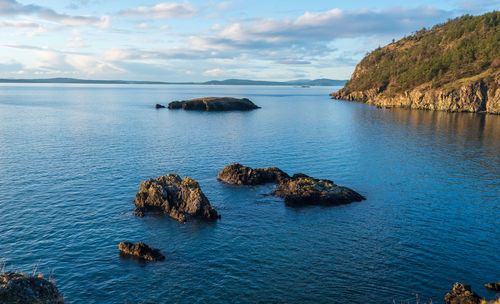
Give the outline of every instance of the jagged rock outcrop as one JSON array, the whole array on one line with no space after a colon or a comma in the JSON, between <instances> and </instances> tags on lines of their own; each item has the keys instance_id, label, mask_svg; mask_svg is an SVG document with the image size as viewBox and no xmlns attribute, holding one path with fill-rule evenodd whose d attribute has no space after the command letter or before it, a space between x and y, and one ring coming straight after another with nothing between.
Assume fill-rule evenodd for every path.
<instances>
[{"instance_id":1,"label":"jagged rock outcrop","mask_svg":"<svg viewBox=\"0 0 500 304\"><path fill-rule=\"evenodd\" d=\"M226 97L206 97L204 98L199 98L190 100L180 101L174 101L168 104L168 108L171 109L195 110L198 111L244 111L256 109L260 108L247 98L240 99L236 98Z\"/></svg>"},{"instance_id":2,"label":"jagged rock outcrop","mask_svg":"<svg viewBox=\"0 0 500 304\"><path fill-rule=\"evenodd\" d=\"M121 255L130 256L140 259L150 261L161 261L165 259L158 249L153 249L144 243L140 242L133 244L129 242L119 242L119 250Z\"/></svg>"},{"instance_id":3,"label":"jagged rock outcrop","mask_svg":"<svg viewBox=\"0 0 500 304\"><path fill-rule=\"evenodd\" d=\"M277 184L277 189L270 194L278 197L283 198L285 203L291 205L334 205L345 204L357 201L361 201L365 199L362 195L346 187L335 185L331 180L316 179L300 173L296 174L291 177L288 174L276 167L262 168L253 169L237 163L229 165L222 169L217 176L218 180L231 184L242 185L258 185L268 183L273 183Z\"/></svg>"},{"instance_id":4,"label":"jagged rock outcrop","mask_svg":"<svg viewBox=\"0 0 500 304\"><path fill-rule=\"evenodd\" d=\"M12 303L35 304L60 304L64 303L64 299L58 289L53 282L45 279L40 275L36 276L28 275L20 273L7 272L0 275L0 303L8 304Z\"/></svg>"},{"instance_id":5,"label":"jagged rock outcrop","mask_svg":"<svg viewBox=\"0 0 500 304\"><path fill-rule=\"evenodd\" d=\"M488 289L496 291L500 291L500 283L496 282L498 283L489 283L485 284L485 287Z\"/></svg>"},{"instance_id":6,"label":"jagged rock outcrop","mask_svg":"<svg viewBox=\"0 0 500 304\"><path fill-rule=\"evenodd\" d=\"M303 174L295 174L292 178L284 179L278 184L277 190L272 192L273 195L283 198L286 204L293 205L337 205L366 200L363 196L353 190L346 187L335 185L333 181L322 179L316 179Z\"/></svg>"},{"instance_id":7,"label":"jagged rock outcrop","mask_svg":"<svg viewBox=\"0 0 500 304\"><path fill-rule=\"evenodd\" d=\"M259 168L255 168L255 169L241 165L241 164L236 163L227 166L220 171L217 176L218 180L225 182L229 184L244 185L258 185L268 183L278 183L285 178L289 178L289 175L284 172L277 167Z\"/></svg>"},{"instance_id":8,"label":"jagged rock outcrop","mask_svg":"<svg viewBox=\"0 0 500 304\"><path fill-rule=\"evenodd\" d=\"M150 179L145 181L140 184L139 192L136 194L135 205L136 205L135 212L136 216L142 216L148 212L166 214L175 219L181 222L185 222L190 217L196 217L210 220L214 220L220 218L216 210L211 206L209 201L202 191L198 183L194 180L188 177L183 180L176 174L171 173L155 179Z\"/></svg>"},{"instance_id":9,"label":"jagged rock outcrop","mask_svg":"<svg viewBox=\"0 0 500 304\"><path fill-rule=\"evenodd\" d=\"M471 291L470 285L465 285L458 282L454 284L453 290L445 295L445 304L481 304L484 299L475 293Z\"/></svg>"}]
</instances>

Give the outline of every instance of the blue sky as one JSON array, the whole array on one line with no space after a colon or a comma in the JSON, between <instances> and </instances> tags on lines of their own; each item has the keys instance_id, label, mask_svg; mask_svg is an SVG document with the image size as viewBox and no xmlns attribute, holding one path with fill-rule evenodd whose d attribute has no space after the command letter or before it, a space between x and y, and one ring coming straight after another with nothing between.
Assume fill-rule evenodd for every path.
<instances>
[{"instance_id":1,"label":"blue sky","mask_svg":"<svg viewBox=\"0 0 500 304\"><path fill-rule=\"evenodd\" d=\"M357 63L366 53L423 27L427 27L467 13L477 15L500 8L500 0L386 1L335 1L319 0L299 1L267 0L191 1L79 0L46 0L42 1L0 0L0 78L35 78L68 77L91 79L157 80L164 81L198 81L233 78L268 80L312 79L317 78L348 79Z\"/></svg>"}]
</instances>

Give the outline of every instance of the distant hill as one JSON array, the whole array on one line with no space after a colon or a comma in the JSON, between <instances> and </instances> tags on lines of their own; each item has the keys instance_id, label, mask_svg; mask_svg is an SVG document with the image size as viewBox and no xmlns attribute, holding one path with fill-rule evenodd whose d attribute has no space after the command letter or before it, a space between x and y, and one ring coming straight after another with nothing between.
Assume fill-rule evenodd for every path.
<instances>
[{"instance_id":1,"label":"distant hill","mask_svg":"<svg viewBox=\"0 0 500 304\"><path fill-rule=\"evenodd\" d=\"M0 83L49 83L72 84L149 84L166 85L170 84L187 85L250 85L288 86L343 86L347 80L334 80L328 79L306 80L295 80L286 82L268 81L261 81L237 79L231 79L219 81L214 80L205 82L172 82L150 81L134 81L112 80L87 80L71 78L50 78L48 79L0 79Z\"/></svg>"},{"instance_id":2,"label":"distant hill","mask_svg":"<svg viewBox=\"0 0 500 304\"><path fill-rule=\"evenodd\" d=\"M309 79L301 80L296 80L283 82L271 81L257 81L253 80L233 79L229 79L221 81L216 81L216 80L205 82L202 84L211 85L258 85L281 86L285 85L302 86L343 86L348 81L346 80L318 79L314 80L307 80Z\"/></svg>"},{"instance_id":3,"label":"distant hill","mask_svg":"<svg viewBox=\"0 0 500 304\"><path fill-rule=\"evenodd\" d=\"M336 99L364 102L375 105L391 107L396 106L423 109L462 112L484 112L500 114L500 42L500 12L496 11L479 16L466 15L435 26L430 30L422 29L410 36L373 51L358 64L352 76L343 89L331 95Z\"/></svg>"}]
</instances>

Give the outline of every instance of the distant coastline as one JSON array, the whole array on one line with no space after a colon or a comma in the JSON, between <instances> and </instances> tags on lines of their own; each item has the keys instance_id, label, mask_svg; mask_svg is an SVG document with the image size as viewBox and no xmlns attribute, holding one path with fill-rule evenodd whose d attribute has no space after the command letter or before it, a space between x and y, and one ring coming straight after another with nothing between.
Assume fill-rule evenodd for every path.
<instances>
[{"instance_id":1,"label":"distant coastline","mask_svg":"<svg viewBox=\"0 0 500 304\"><path fill-rule=\"evenodd\" d=\"M173 82L151 81L137 81L115 80L91 80L71 78L50 78L46 79L0 79L0 83L44 83L48 84L52 83L57 84L134 84L163 85L173 85L171 84L180 85L251 85L284 86L344 86L347 80L318 79L312 80L304 79L306 80L295 80L282 82L276 81L263 81L239 79L229 79L220 81L216 80L213 80L205 82Z\"/></svg>"}]
</instances>

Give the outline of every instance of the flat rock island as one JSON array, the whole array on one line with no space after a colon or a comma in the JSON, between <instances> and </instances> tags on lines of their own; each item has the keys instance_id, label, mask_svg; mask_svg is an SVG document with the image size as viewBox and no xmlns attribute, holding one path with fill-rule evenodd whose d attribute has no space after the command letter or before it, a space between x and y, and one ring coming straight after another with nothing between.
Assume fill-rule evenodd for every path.
<instances>
[{"instance_id":1,"label":"flat rock island","mask_svg":"<svg viewBox=\"0 0 500 304\"><path fill-rule=\"evenodd\" d=\"M174 101L168 104L168 109L178 109L200 111L247 111L256 109L260 108L247 98L237 99L239 98L225 97L203 97L205 98L200 98L182 101Z\"/></svg>"},{"instance_id":2,"label":"flat rock island","mask_svg":"<svg viewBox=\"0 0 500 304\"><path fill-rule=\"evenodd\" d=\"M181 179L179 175L173 173L154 179L150 179L145 181L140 184L139 191L136 195L135 204L135 215L142 216L147 212L161 214L165 214L181 222L186 222L189 217L196 217L210 220L214 220L220 218L216 210L211 206L209 201L196 181L188 177Z\"/></svg>"}]
</instances>

